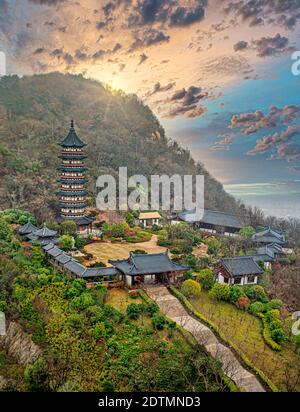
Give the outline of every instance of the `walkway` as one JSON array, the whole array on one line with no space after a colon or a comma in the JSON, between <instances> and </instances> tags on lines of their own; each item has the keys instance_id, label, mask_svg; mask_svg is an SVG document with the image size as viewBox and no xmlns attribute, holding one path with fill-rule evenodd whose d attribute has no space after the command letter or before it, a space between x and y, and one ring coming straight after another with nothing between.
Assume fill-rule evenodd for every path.
<instances>
[{"instance_id":1,"label":"walkway","mask_svg":"<svg viewBox=\"0 0 300 412\"><path fill-rule=\"evenodd\" d=\"M186 310L176 297L171 294L166 287L160 286L147 286L146 289L147 294L157 303L163 313L182 327L191 333L200 345L204 346L209 353L215 358L222 362L222 368L225 374L233 380L239 388L247 392L266 392L255 376L244 368L239 362L231 350L227 347L220 343L214 333L208 327L189 315Z\"/></svg>"}]
</instances>

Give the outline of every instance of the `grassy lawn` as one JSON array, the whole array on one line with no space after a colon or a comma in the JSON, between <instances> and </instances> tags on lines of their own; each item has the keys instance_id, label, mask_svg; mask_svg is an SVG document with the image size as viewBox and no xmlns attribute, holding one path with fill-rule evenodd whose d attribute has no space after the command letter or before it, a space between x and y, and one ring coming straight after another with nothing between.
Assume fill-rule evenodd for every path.
<instances>
[{"instance_id":1,"label":"grassy lawn","mask_svg":"<svg viewBox=\"0 0 300 412\"><path fill-rule=\"evenodd\" d=\"M143 300L139 297L135 298L131 298L128 293L127 290L118 288L111 288L113 289L108 289L106 297L105 303L112 305L113 307L121 312L125 313L126 311L126 307L131 303L135 303L139 304L143 302Z\"/></svg>"},{"instance_id":2,"label":"grassy lawn","mask_svg":"<svg viewBox=\"0 0 300 412\"><path fill-rule=\"evenodd\" d=\"M157 246L157 236L153 235L150 241L138 243L131 243L127 242L113 243L98 242L89 244L84 247L85 251L92 254L100 260L107 264L109 259L123 259L128 258L129 252L134 250L139 249L143 250L148 253L160 253L164 252L167 248Z\"/></svg>"},{"instance_id":3,"label":"grassy lawn","mask_svg":"<svg viewBox=\"0 0 300 412\"><path fill-rule=\"evenodd\" d=\"M276 384L279 389L287 391L287 375L293 387L297 380L297 374L300 369L300 359L294 352L291 344L285 343L281 352L276 352L272 350L266 345L262 335L262 325L260 319L253 316L238 309L234 305L224 302L216 302L210 299L207 292L202 291L200 297L190 301L196 309L217 325L227 338L236 344L245 355L251 360L254 365L260 369ZM300 380L297 385L296 390L300 392Z\"/></svg>"}]
</instances>

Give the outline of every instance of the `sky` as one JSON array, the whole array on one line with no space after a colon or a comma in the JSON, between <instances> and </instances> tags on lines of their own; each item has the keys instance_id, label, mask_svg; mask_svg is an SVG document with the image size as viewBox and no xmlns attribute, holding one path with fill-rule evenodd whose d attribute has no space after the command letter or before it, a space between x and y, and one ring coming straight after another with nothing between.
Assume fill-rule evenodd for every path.
<instances>
[{"instance_id":1,"label":"sky","mask_svg":"<svg viewBox=\"0 0 300 412\"><path fill-rule=\"evenodd\" d=\"M300 216L300 52L300 39L300 0L77 0L0 0L0 48L7 56L7 72L22 75L55 71L80 73L108 84L113 88L136 94L149 105L164 127L168 136L190 149L194 158L202 162L213 175L224 184L226 190L249 203L260 206L265 212L283 216Z\"/></svg>"}]
</instances>

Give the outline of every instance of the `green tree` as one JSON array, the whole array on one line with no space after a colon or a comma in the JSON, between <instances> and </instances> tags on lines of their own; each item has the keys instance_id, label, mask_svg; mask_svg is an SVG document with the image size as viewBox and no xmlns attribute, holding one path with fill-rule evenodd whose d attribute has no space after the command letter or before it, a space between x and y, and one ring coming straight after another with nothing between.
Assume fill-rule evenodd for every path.
<instances>
[{"instance_id":1,"label":"green tree","mask_svg":"<svg viewBox=\"0 0 300 412\"><path fill-rule=\"evenodd\" d=\"M246 226L239 230L239 232L240 236L247 240L251 240L253 235L256 233L255 229L251 226Z\"/></svg>"},{"instance_id":2,"label":"green tree","mask_svg":"<svg viewBox=\"0 0 300 412\"><path fill-rule=\"evenodd\" d=\"M215 283L211 290L209 292L209 296L214 299L228 301L230 296L230 287L228 284L222 283Z\"/></svg>"},{"instance_id":3,"label":"green tree","mask_svg":"<svg viewBox=\"0 0 300 412\"><path fill-rule=\"evenodd\" d=\"M141 313L141 306L138 304L132 303L128 305L126 309L126 313L129 319L138 319Z\"/></svg>"},{"instance_id":4,"label":"green tree","mask_svg":"<svg viewBox=\"0 0 300 412\"><path fill-rule=\"evenodd\" d=\"M34 242L31 251L31 261L34 266L38 268L42 267L44 265L46 256L43 250L39 244Z\"/></svg>"},{"instance_id":5,"label":"green tree","mask_svg":"<svg viewBox=\"0 0 300 412\"><path fill-rule=\"evenodd\" d=\"M8 223L4 219L0 217L0 243L1 241L6 242L11 242L12 238L13 231L12 230Z\"/></svg>"},{"instance_id":6,"label":"green tree","mask_svg":"<svg viewBox=\"0 0 300 412\"><path fill-rule=\"evenodd\" d=\"M199 283L193 280L189 279L183 282L181 286L181 291L185 296L190 297L196 297L200 296L201 291L201 287Z\"/></svg>"},{"instance_id":7,"label":"green tree","mask_svg":"<svg viewBox=\"0 0 300 412\"><path fill-rule=\"evenodd\" d=\"M75 221L71 220L66 220L62 222L60 226L60 233L63 235L67 235L75 237L76 236L77 228Z\"/></svg>"},{"instance_id":8,"label":"green tree","mask_svg":"<svg viewBox=\"0 0 300 412\"><path fill-rule=\"evenodd\" d=\"M240 297L242 297L246 296L246 295L242 287L237 285L235 285L230 287L230 294L229 299L231 303L236 303Z\"/></svg>"},{"instance_id":9,"label":"green tree","mask_svg":"<svg viewBox=\"0 0 300 412\"><path fill-rule=\"evenodd\" d=\"M197 278L197 279L200 283L204 289L209 290L212 288L215 282L215 277L214 273L211 269L207 268L202 270L201 270Z\"/></svg>"},{"instance_id":10,"label":"green tree","mask_svg":"<svg viewBox=\"0 0 300 412\"><path fill-rule=\"evenodd\" d=\"M31 391L38 392L36 391L43 392L49 390L48 381L48 371L47 366L43 360L37 360L36 362L27 366L24 372L24 380L28 390Z\"/></svg>"},{"instance_id":11,"label":"green tree","mask_svg":"<svg viewBox=\"0 0 300 412\"><path fill-rule=\"evenodd\" d=\"M72 236L68 235L62 235L59 239L59 244L62 250L67 251L71 250L74 244L74 238Z\"/></svg>"},{"instance_id":12,"label":"green tree","mask_svg":"<svg viewBox=\"0 0 300 412\"><path fill-rule=\"evenodd\" d=\"M152 319L152 324L154 328L158 330L162 330L163 329L165 324L166 324L166 320L164 316L164 315L157 313L159 314L154 315Z\"/></svg>"}]
</instances>

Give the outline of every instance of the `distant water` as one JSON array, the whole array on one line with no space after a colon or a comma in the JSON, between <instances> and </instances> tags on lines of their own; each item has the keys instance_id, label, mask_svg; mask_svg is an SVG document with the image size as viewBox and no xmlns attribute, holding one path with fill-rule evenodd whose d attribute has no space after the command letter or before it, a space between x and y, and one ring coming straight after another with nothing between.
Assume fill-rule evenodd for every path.
<instances>
[{"instance_id":1,"label":"distant water","mask_svg":"<svg viewBox=\"0 0 300 412\"><path fill-rule=\"evenodd\" d=\"M226 191L235 197L240 199L245 203L249 205L256 206L263 210L266 215L272 215L283 218L290 217L296 217L300 218L300 181L273 183L258 183L236 184L223 185Z\"/></svg>"}]
</instances>

